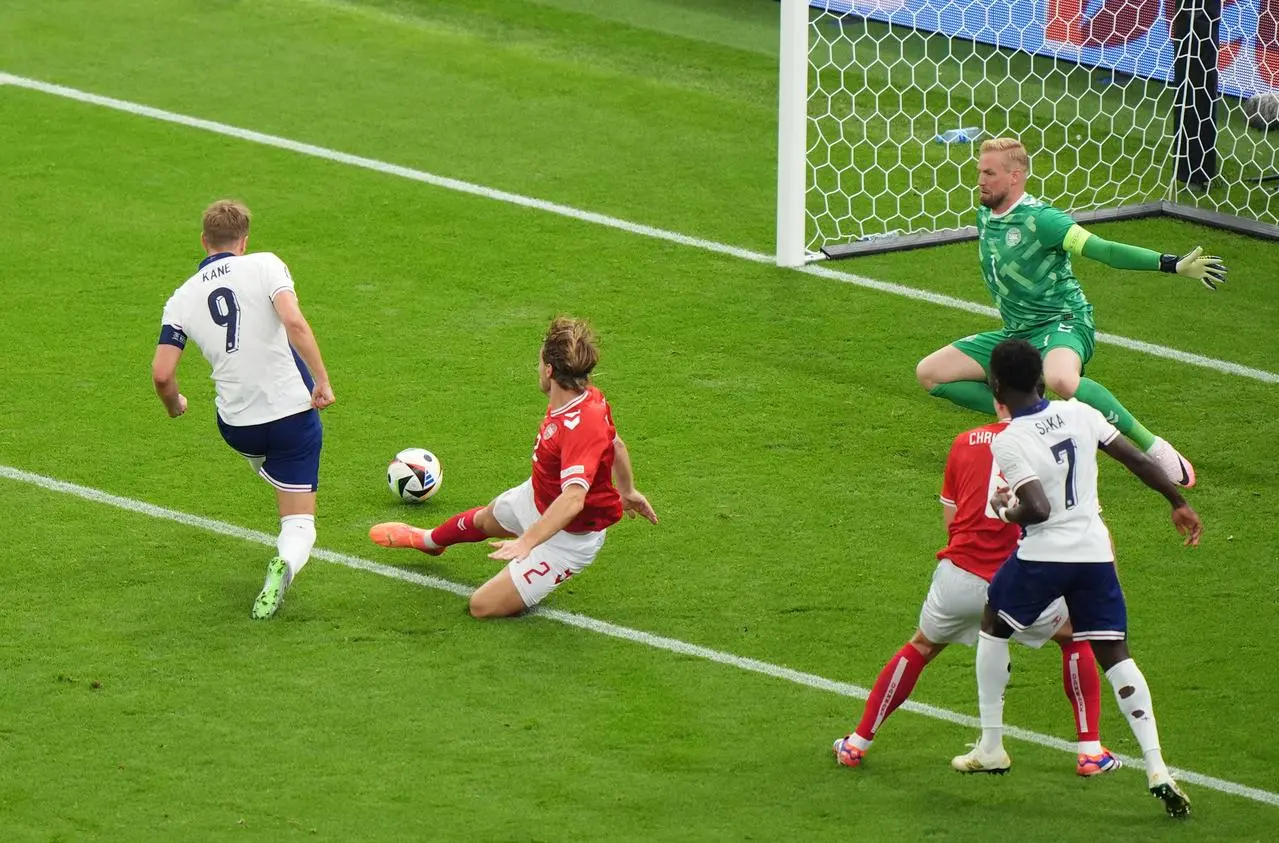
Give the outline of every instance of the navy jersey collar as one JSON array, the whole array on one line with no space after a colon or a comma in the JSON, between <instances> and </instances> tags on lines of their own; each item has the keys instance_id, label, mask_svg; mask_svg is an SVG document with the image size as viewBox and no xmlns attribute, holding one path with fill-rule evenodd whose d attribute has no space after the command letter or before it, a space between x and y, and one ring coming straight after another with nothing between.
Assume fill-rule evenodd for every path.
<instances>
[{"instance_id":1,"label":"navy jersey collar","mask_svg":"<svg viewBox=\"0 0 1279 843\"><path fill-rule=\"evenodd\" d=\"M225 258L235 256L234 253L228 252L220 252L210 255L200 262L198 269L202 269L211 263Z\"/></svg>"},{"instance_id":2,"label":"navy jersey collar","mask_svg":"<svg viewBox=\"0 0 1279 843\"><path fill-rule=\"evenodd\" d=\"M1014 419L1021 417L1038 414L1048 408L1049 402L1047 399L1041 399L1038 403L1022 409L1011 412Z\"/></svg>"}]
</instances>

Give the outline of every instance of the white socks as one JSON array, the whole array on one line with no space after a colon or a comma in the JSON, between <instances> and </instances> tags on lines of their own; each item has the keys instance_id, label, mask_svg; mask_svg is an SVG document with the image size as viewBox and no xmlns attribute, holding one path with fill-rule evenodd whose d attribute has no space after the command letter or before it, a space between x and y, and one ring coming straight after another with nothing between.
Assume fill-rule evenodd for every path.
<instances>
[{"instance_id":1,"label":"white socks","mask_svg":"<svg viewBox=\"0 0 1279 843\"><path fill-rule=\"evenodd\" d=\"M308 560L316 539L316 532L314 515L291 515L280 518L281 529L277 542L278 556L284 559L289 568L290 582L305 565Z\"/></svg>"},{"instance_id":2,"label":"white socks","mask_svg":"<svg viewBox=\"0 0 1279 843\"><path fill-rule=\"evenodd\" d=\"M985 756L1002 752L1002 742L1004 697L1010 674L1009 641L980 631L976 651L976 667L980 721L982 728L982 736L977 750Z\"/></svg>"},{"instance_id":3,"label":"white socks","mask_svg":"<svg viewBox=\"0 0 1279 843\"><path fill-rule=\"evenodd\" d=\"M867 751L870 747L874 739L867 739L861 736L854 731L848 737L849 742L853 744L857 748L863 751Z\"/></svg>"},{"instance_id":4,"label":"white socks","mask_svg":"<svg viewBox=\"0 0 1279 843\"><path fill-rule=\"evenodd\" d=\"M1129 658L1112 666L1105 674L1113 687L1120 710L1125 716L1143 752L1148 776L1168 773L1161 754L1157 727L1153 712L1151 694L1144 676L1133 660Z\"/></svg>"}]
</instances>

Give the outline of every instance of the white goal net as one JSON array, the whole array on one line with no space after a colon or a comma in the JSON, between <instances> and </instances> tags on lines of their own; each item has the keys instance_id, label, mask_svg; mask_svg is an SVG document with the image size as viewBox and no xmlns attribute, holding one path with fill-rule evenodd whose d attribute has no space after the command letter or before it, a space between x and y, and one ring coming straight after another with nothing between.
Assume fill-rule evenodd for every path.
<instances>
[{"instance_id":1,"label":"white goal net","mask_svg":"<svg viewBox=\"0 0 1279 843\"><path fill-rule=\"evenodd\" d=\"M1279 234L1279 115L1274 129L1254 128L1279 101L1279 18L1279 0L1245 0L1214 8L1218 0L783 0L779 152L778 261L784 264L901 242L938 242L963 237L975 214L976 143L985 138L1009 135L1022 139L1032 156L1031 191L1086 220L1169 213L1223 224L1218 215ZM1195 60L1194 38L1174 38L1172 11L1189 3L1207 6L1219 43L1216 79L1194 71L1178 85L1175 64L1179 47ZM1194 180L1179 178L1178 159L1188 165L1177 132L1185 132L1184 113L1215 129L1215 172L1206 178L1196 155Z\"/></svg>"}]
</instances>

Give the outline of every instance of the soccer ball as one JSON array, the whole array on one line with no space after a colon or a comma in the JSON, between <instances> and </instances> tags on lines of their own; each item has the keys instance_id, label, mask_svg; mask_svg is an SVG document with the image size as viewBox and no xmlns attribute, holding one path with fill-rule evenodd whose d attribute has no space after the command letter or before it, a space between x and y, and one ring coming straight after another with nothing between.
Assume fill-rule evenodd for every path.
<instances>
[{"instance_id":1,"label":"soccer ball","mask_svg":"<svg viewBox=\"0 0 1279 843\"><path fill-rule=\"evenodd\" d=\"M1267 92L1251 97L1243 103L1243 112L1251 127L1264 131L1279 128L1279 93L1273 92Z\"/></svg>"},{"instance_id":2,"label":"soccer ball","mask_svg":"<svg viewBox=\"0 0 1279 843\"><path fill-rule=\"evenodd\" d=\"M388 484L392 493L408 503L420 503L434 496L439 490L442 484L442 465L436 456L429 451L419 448L409 448L399 452L389 465L387 471Z\"/></svg>"}]
</instances>

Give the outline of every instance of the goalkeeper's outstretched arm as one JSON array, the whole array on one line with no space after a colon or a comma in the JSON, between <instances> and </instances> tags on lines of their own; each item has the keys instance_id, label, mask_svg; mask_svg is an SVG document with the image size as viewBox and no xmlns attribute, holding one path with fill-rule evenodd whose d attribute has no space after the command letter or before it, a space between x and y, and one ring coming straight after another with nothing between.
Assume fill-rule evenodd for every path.
<instances>
[{"instance_id":1,"label":"goalkeeper's outstretched arm","mask_svg":"<svg viewBox=\"0 0 1279 843\"><path fill-rule=\"evenodd\" d=\"M1226 281L1227 268L1220 258L1213 256L1204 256L1202 247L1197 247L1182 258L1169 254L1162 254L1146 248L1106 240L1075 224L1067 232L1061 247L1071 254L1096 260L1116 269L1153 271L1157 270L1176 274L1200 281L1211 290L1215 290L1218 284Z\"/></svg>"}]
</instances>

